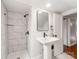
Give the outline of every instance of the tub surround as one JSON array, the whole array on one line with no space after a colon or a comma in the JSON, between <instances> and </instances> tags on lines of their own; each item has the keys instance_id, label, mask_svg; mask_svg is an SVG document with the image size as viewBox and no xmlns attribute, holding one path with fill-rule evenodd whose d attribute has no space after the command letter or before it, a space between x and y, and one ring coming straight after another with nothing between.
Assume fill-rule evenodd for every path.
<instances>
[{"instance_id":1,"label":"tub surround","mask_svg":"<svg viewBox=\"0 0 79 59\"><path fill-rule=\"evenodd\" d=\"M8 11L8 24L12 25L14 26L8 26L8 41L9 47L8 45L9 50L9 54L10 53L17 51L23 50L27 49L27 45L29 44L27 44L28 40L28 35L27 37L26 33L28 30L28 22L29 18L28 20L29 16L28 15L25 19L24 17L24 13L19 13L11 11Z\"/></svg>"}]
</instances>

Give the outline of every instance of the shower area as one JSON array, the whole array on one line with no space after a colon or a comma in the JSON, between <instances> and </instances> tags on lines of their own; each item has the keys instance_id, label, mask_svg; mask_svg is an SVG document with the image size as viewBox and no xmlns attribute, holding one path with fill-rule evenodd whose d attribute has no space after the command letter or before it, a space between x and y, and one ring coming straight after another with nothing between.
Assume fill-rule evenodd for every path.
<instances>
[{"instance_id":1,"label":"shower area","mask_svg":"<svg viewBox=\"0 0 79 59\"><path fill-rule=\"evenodd\" d=\"M77 14L70 14L72 15L64 16L63 21L63 35L64 47L64 51L70 55L76 58L77 56L77 34L76 36L77 30Z\"/></svg>"},{"instance_id":2,"label":"shower area","mask_svg":"<svg viewBox=\"0 0 79 59\"><path fill-rule=\"evenodd\" d=\"M2 41L1 45L2 49L1 47L1 59L27 59L25 58L29 59L30 58L29 55L29 43L28 45L29 41L29 30L30 22L29 24L30 18L30 10L29 6L18 3L20 4L17 4L18 2L13 2L16 3L17 5L14 4L14 7L9 8L5 6L7 6L8 5L6 0L6 3L4 2L5 0L2 0L1 3L1 43ZM20 9L20 10L17 10L17 7L22 7ZM14 3L12 2L12 1L12 0L7 2ZM26 6L26 9L22 9L25 7ZM24 11L21 12L21 10L24 10ZM16 6L16 9L13 8L15 8ZM15 10L12 10L13 9Z\"/></svg>"},{"instance_id":3,"label":"shower area","mask_svg":"<svg viewBox=\"0 0 79 59\"><path fill-rule=\"evenodd\" d=\"M72 14L74 15L69 15L64 17L63 23L64 25L63 24L64 31L63 29L64 39L64 45L71 46L75 45L76 43L77 45L77 35L76 37L77 27L76 28L77 24L76 26L77 18L77 14Z\"/></svg>"}]
</instances>

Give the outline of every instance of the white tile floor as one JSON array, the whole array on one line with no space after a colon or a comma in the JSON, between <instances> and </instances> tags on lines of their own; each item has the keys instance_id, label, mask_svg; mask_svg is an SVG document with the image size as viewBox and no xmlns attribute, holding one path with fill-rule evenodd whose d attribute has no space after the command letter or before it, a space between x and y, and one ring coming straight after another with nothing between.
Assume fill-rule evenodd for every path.
<instances>
[{"instance_id":1,"label":"white tile floor","mask_svg":"<svg viewBox=\"0 0 79 59\"><path fill-rule=\"evenodd\" d=\"M7 59L20 59L18 58L23 59L30 59L30 57L27 52L28 51L19 51L21 52L17 52L9 54ZM55 57L53 55L52 59L75 59L71 56L66 54L67 53L63 53ZM32 58L35 59L43 59L41 57L39 58Z\"/></svg>"},{"instance_id":2,"label":"white tile floor","mask_svg":"<svg viewBox=\"0 0 79 59\"><path fill-rule=\"evenodd\" d=\"M28 55L27 51L19 51L21 52L17 51L19 52L14 52L9 54L7 58L8 59L30 59L29 55Z\"/></svg>"}]
</instances>

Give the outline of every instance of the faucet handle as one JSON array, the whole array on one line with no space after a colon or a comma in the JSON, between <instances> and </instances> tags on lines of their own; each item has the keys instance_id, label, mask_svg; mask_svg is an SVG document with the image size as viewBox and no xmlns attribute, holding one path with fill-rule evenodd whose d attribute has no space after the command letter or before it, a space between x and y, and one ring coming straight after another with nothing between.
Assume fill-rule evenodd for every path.
<instances>
[{"instance_id":1,"label":"faucet handle","mask_svg":"<svg viewBox=\"0 0 79 59\"><path fill-rule=\"evenodd\" d=\"M28 30L25 34L25 35L29 35L29 31Z\"/></svg>"},{"instance_id":2,"label":"faucet handle","mask_svg":"<svg viewBox=\"0 0 79 59\"><path fill-rule=\"evenodd\" d=\"M53 37L57 37L57 34L54 34Z\"/></svg>"}]
</instances>

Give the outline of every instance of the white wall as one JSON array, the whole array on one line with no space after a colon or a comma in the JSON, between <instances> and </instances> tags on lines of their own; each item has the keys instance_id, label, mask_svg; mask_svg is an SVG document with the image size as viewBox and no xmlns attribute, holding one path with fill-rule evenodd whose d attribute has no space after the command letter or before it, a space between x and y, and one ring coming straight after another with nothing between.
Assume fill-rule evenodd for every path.
<instances>
[{"instance_id":1,"label":"white wall","mask_svg":"<svg viewBox=\"0 0 79 59\"><path fill-rule=\"evenodd\" d=\"M7 59L8 52L7 47L7 11L2 1L1 3L1 59ZM3 14L6 13L6 15Z\"/></svg>"},{"instance_id":2,"label":"white wall","mask_svg":"<svg viewBox=\"0 0 79 59\"><path fill-rule=\"evenodd\" d=\"M75 9L68 10L63 12L62 15L65 16L72 14L77 13L77 8L73 8Z\"/></svg>"},{"instance_id":3,"label":"white wall","mask_svg":"<svg viewBox=\"0 0 79 59\"><path fill-rule=\"evenodd\" d=\"M54 31L52 32L58 36L56 37L60 39L60 40L54 44L54 54L55 56L60 54L63 53L63 37L62 39L63 35L62 37L63 33L62 34L63 26L63 19L62 15L57 13L53 13L53 17L52 15L53 19L53 25Z\"/></svg>"},{"instance_id":4,"label":"white wall","mask_svg":"<svg viewBox=\"0 0 79 59\"><path fill-rule=\"evenodd\" d=\"M62 29L63 19L61 18L63 18L61 14L53 13L53 17L52 15L53 19L52 18L53 22L53 26L54 30L53 33L56 34L59 39L62 39Z\"/></svg>"},{"instance_id":5,"label":"white wall","mask_svg":"<svg viewBox=\"0 0 79 59\"><path fill-rule=\"evenodd\" d=\"M9 53L22 50L26 50L27 48L27 36L24 34L27 32L28 26L27 28L28 22L27 24L28 18L24 18L24 14L22 13L18 13L10 11L8 11L8 42L9 46L8 47L9 49Z\"/></svg>"},{"instance_id":6,"label":"white wall","mask_svg":"<svg viewBox=\"0 0 79 59\"><path fill-rule=\"evenodd\" d=\"M63 20L63 35L64 45L68 45L67 39L68 39L67 35L68 37L67 32L68 34L67 30L68 32L67 28L67 24L68 22L67 19Z\"/></svg>"},{"instance_id":7,"label":"white wall","mask_svg":"<svg viewBox=\"0 0 79 59\"><path fill-rule=\"evenodd\" d=\"M58 36L59 38L62 39L62 16L58 14L55 14L55 13L54 14L49 12L49 31L37 31L37 16L36 16L36 9L32 9L32 19L31 19L31 27L30 27L30 32L32 33L30 34L30 54L31 54L31 58L40 57L40 55L42 55L42 50L43 50L42 45L39 43L36 40L38 37L43 37L43 33L46 32L48 34L49 37L51 34L50 26L53 25L53 21L55 21L54 28L55 28L55 30L57 29L57 31L54 32L57 33ZM55 18L57 18L58 17L58 19L57 20ZM57 27L55 27L57 23ZM55 16L54 16L55 15ZM54 17L54 18L53 17ZM59 20L59 21L58 20ZM58 22L57 21L58 21ZM58 27L58 28L57 28ZM42 58L41 59L42 59Z\"/></svg>"}]
</instances>

